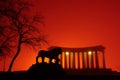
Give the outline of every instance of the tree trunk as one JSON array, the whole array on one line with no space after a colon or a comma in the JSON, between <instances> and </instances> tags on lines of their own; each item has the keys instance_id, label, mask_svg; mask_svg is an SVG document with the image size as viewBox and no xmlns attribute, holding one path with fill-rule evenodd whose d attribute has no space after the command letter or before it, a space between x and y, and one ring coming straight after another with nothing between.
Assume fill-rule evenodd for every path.
<instances>
[{"instance_id":1,"label":"tree trunk","mask_svg":"<svg viewBox=\"0 0 120 80\"><path fill-rule=\"evenodd\" d=\"M15 60L19 54L20 53L21 45L21 39L22 39L21 35L19 35L18 46L17 51L15 55L12 60L8 69L8 72L11 72L12 68L13 65Z\"/></svg>"}]
</instances>

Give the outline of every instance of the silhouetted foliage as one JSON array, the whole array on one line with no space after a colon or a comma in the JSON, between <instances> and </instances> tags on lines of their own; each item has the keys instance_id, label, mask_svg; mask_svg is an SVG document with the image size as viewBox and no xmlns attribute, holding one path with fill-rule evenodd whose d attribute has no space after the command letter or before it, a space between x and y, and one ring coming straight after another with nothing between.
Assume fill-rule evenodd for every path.
<instances>
[{"instance_id":1,"label":"silhouetted foliage","mask_svg":"<svg viewBox=\"0 0 120 80\"><path fill-rule=\"evenodd\" d=\"M40 50L37 57L36 58L36 63L38 63L38 58L41 57L42 58L42 62L44 62L44 58L46 57L50 59L49 63L51 63L54 58L57 64L59 62L58 55L62 53L62 49L59 47L55 47L53 48L52 48L48 50Z\"/></svg>"},{"instance_id":2,"label":"silhouetted foliage","mask_svg":"<svg viewBox=\"0 0 120 80\"><path fill-rule=\"evenodd\" d=\"M23 43L29 46L31 46L35 49L41 46L41 42L45 42L47 41L43 38L45 37L41 35L38 25L38 23L43 23L43 16L35 15L37 14L30 13L30 7L32 7L32 6L29 2L22 0L0 0L0 21L1 19L0 26L0 41L1 39L0 46L0 52L3 53L4 53L5 50L6 52L5 53L8 54L8 52L15 51L15 54L10 64L8 71L11 71L12 67L13 64L15 60L19 54L21 50L21 46ZM13 50L12 49L13 47Z\"/></svg>"},{"instance_id":3,"label":"silhouetted foliage","mask_svg":"<svg viewBox=\"0 0 120 80\"><path fill-rule=\"evenodd\" d=\"M66 73L65 72L65 71L60 64L56 64L52 63L48 64L44 62L44 63L35 64L31 66L28 70L30 80L34 80L32 79L37 80L65 80Z\"/></svg>"},{"instance_id":4,"label":"silhouetted foliage","mask_svg":"<svg viewBox=\"0 0 120 80\"><path fill-rule=\"evenodd\" d=\"M62 67L59 63L60 59L58 58L59 54L63 53L62 52L62 49L59 47L55 47L53 48L49 48L51 49L44 51L46 50L43 50L39 51L38 56L36 58L36 64L32 65L28 70L29 75L28 79L29 78L28 80L33 80L31 79L38 80L61 80L65 79L66 74L65 73L64 69ZM50 59L50 62L48 63L44 62L44 58L46 57ZM43 58L42 59L42 63L39 63L38 60L39 57ZM54 63L52 63L53 58L54 59L57 61Z\"/></svg>"}]
</instances>

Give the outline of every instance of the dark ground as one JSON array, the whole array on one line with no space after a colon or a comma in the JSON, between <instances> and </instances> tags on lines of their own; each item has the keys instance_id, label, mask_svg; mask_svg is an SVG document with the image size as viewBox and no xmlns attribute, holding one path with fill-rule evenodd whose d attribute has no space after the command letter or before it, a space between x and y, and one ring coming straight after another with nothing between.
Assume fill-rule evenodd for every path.
<instances>
[{"instance_id":1,"label":"dark ground","mask_svg":"<svg viewBox=\"0 0 120 80\"><path fill-rule=\"evenodd\" d=\"M45 63L38 63L40 64L35 64L30 67L27 71L23 71L9 72L0 72L0 80L120 80L120 73L113 71L110 69L92 69L76 70L65 70L60 66L62 65L56 64L52 64L54 63L49 64Z\"/></svg>"}]
</instances>

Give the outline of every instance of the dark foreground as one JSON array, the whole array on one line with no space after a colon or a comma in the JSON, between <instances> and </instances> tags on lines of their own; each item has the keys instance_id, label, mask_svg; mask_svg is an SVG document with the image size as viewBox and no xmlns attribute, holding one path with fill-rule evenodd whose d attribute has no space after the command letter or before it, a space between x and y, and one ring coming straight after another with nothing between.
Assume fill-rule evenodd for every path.
<instances>
[{"instance_id":1,"label":"dark foreground","mask_svg":"<svg viewBox=\"0 0 120 80\"><path fill-rule=\"evenodd\" d=\"M35 64L30 67L27 71L23 71L9 72L0 72L0 80L120 80L120 73L113 71L112 71L109 69L103 69L99 70L101 69L96 70L92 69L94 70L83 69L85 70L65 70L60 66L62 65L56 64L52 64L43 63L39 64Z\"/></svg>"},{"instance_id":2,"label":"dark foreground","mask_svg":"<svg viewBox=\"0 0 120 80\"><path fill-rule=\"evenodd\" d=\"M41 76L33 78L32 77L34 76L30 76L24 72L17 72L19 73L14 72L16 73L12 73L2 74L2 76L0 72L0 80L120 80L120 76L110 75L67 75L63 78L59 77L58 79L58 76L54 76L53 78L49 76Z\"/></svg>"}]
</instances>

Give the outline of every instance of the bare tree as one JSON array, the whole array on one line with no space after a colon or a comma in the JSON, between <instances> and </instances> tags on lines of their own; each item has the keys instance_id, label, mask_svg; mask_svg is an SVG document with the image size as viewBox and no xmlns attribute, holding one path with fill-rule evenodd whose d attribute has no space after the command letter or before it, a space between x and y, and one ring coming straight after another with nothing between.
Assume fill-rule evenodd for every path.
<instances>
[{"instance_id":1,"label":"bare tree","mask_svg":"<svg viewBox=\"0 0 120 80\"><path fill-rule=\"evenodd\" d=\"M19 54L21 50L21 45L23 44L27 44L25 45L31 46L35 49L41 46L41 43L45 42L46 44L46 41L44 37L44 36L41 35L38 24L44 22L42 21L43 17L41 16L35 15L30 13L30 7L33 6L26 1L22 0L1 0L2 2L1 6L2 6L0 10L0 14L3 16L5 16L5 18L2 18L4 19L6 18L7 20L7 25L3 24L1 24L6 26L7 33L6 34L5 32L6 36L2 35L7 39L4 39L4 40L8 39L9 46L8 44L6 45L9 49L7 50L11 50L11 46L12 47L16 49L15 55L14 56L10 64L8 71L11 72L11 70L15 60ZM4 38L0 38L2 39ZM2 5L3 4L5 5Z\"/></svg>"}]
</instances>

